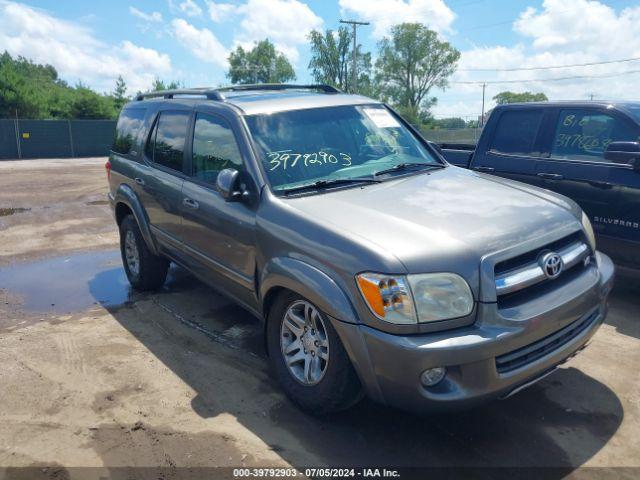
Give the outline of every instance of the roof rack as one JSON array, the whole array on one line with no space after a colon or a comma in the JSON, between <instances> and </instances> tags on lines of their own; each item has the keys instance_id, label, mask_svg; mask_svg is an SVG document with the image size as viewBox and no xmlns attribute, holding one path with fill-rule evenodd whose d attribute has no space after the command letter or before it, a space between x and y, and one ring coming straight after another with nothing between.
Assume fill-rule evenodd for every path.
<instances>
[{"instance_id":1,"label":"roof rack","mask_svg":"<svg viewBox=\"0 0 640 480\"><path fill-rule=\"evenodd\" d=\"M192 88L188 89L177 89L157 91L153 92L141 93L136 96L136 100L139 101L150 98L160 98L171 99L175 96L185 95L186 96L203 96L210 100L216 100L220 101L224 99L222 95L216 89L208 88Z\"/></svg>"},{"instance_id":2,"label":"roof rack","mask_svg":"<svg viewBox=\"0 0 640 480\"><path fill-rule=\"evenodd\" d=\"M136 96L136 101L140 101L151 98L159 98L172 99L176 96L203 96L210 100L220 101L224 100L223 92L262 90L280 91L289 90L315 90L330 94L337 93L343 93L339 89L330 85L322 84L311 84L305 85L289 84L265 83L263 84L252 84L234 85L226 87L216 88L199 88L177 89L141 93Z\"/></svg>"},{"instance_id":3,"label":"roof rack","mask_svg":"<svg viewBox=\"0 0 640 480\"><path fill-rule=\"evenodd\" d=\"M261 84L244 84L218 88L217 91L222 92L239 91L262 90L272 90L276 91L285 90L317 90L326 93L343 93L339 89L333 86L325 84L292 84L270 83L265 83Z\"/></svg>"}]
</instances>

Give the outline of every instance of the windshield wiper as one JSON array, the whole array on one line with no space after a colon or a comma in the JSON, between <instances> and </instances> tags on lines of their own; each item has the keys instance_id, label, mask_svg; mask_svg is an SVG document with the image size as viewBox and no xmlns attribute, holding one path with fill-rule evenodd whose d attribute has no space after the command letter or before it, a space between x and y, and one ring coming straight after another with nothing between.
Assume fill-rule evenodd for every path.
<instances>
[{"instance_id":1,"label":"windshield wiper","mask_svg":"<svg viewBox=\"0 0 640 480\"><path fill-rule=\"evenodd\" d=\"M446 165L430 163L422 162L404 162L396 165L390 168L374 172L373 177L398 171L404 171L416 167L424 168L428 167L431 169L437 169L444 168Z\"/></svg>"},{"instance_id":2,"label":"windshield wiper","mask_svg":"<svg viewBox=\"0 0 640 480\"><path fill-rule=\"evenodd\" d=\"M381 181L373 178L346 178L342 179L319 180L315 182L281 190L285 195L302 191L311 190L318 190L344 184L367 183L381 183Z\"/></svg>"}]
</instances>

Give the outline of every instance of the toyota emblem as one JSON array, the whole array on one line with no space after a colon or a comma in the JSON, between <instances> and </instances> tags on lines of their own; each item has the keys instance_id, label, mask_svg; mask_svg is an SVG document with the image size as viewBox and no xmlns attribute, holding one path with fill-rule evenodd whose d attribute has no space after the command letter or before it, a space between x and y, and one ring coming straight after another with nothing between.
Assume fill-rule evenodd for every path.
<instances>
[{"instance_id":1,"label":"toyota emblem","mask_svg":"<svg viewBox=\"0 0 640 480\"><path fill-rule=\"evenodd\" d=\"M548 279L554 279L558 277L562 272L564 267L564 263L560 255L554 252L548 252L541 257L539 262L540 266Z\"/></svg>"}]
</instances>

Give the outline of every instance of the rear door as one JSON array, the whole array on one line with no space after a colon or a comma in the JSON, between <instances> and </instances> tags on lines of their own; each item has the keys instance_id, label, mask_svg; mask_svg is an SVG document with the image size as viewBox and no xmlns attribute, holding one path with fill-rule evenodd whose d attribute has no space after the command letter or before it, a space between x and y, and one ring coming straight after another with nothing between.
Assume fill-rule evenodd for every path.
<instances>
[{"instance_id":1,"label":"rear door","mask_svg":"<svg viewBox=\"0 0 640 480\"><path fill-rule=\"evenodd\" d=\"M608 144L614 141L637 141L640 136L640 128L620 112L602 107L582 108L561 108L556 110L553 132L551 136L548 156L541 160L539 174L544 177L544 187L565 195L576 201L590 217L597 233L603 235L637 241L638 231L626 226L638 223L637 214L629 207L629 194L623 194L623 190L638 190L633 188L636 174L630 166L613 163L603 157Z\"/></svg>"},{"instance_id":2,"label":"rear door","mask_svg":"<svg viewBox=\"0 0 640 480\"><path fill-rule=\"evenodd\" d=\"M156 117L145 146L144 155L145 162L149 167L146 172L135 179L142 197L143 204L146 210L153 233L158 238L165 248L170 248L175 255L180 253L182 238L182 221L181 210L185 163L184 158L185 143L192 115L191 109L161 110Z\"/></svg>"},{"instance_id":3,"label":"rear door","mask_svg":"<svg viewBox=\"0 0 640 480\"><path fill-rule=\"evenodd\" d=\"M250 305L255 301L254 277L255 273L255 209L251 202L239 201L226 201L216 190L215 184L218 173L225 168L231 168L239 171L241 180L247 190L254 191L253 199L258 197L248 173L237 133L239 122L218 113L210 112L197 112L187 148L190 165L190 174L185 180L182 192L183 239L185 252L190 258L191 268L220 288L227 291L244 303Z\"/></svg>"},{"instance_id":4,"label":"rear door","mask_svg":"<svg viewBox=\"0 0 640 480\"><path fill-rule=\"evenodd\" d=\"M481 152L476 151L473 161L472 169L539 186L540 179L536 174L536 165L540 157L541 149L539 138L539 133L542 127L545 111L541 108L525 107L527 108L509 108L496 112L498 116L494 119L492 114L492 121L496 122L487 142L477 146L485 151Z\"/></svg>"}]
</instances>

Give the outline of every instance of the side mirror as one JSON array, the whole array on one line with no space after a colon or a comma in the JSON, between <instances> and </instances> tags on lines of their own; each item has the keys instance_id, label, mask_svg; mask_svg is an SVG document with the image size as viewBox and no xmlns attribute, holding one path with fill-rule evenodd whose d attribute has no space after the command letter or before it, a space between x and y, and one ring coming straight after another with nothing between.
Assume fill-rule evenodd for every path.
<instances>
[{"instance_id":1,"label":"side mirror","mask_svg":"<svg viewBox=\"0 0 640 480\"><path fill-rule=\"evenodd\" d=\"M640 143L637 142L621 141L611 142L607 147L604 153L604 158L612 162L622 164L630 164L636 171L640 170Z\"/></svg>"},{"instance_id":2,"label":"side mirror","mask_svg":"<svg viewBox=\"0 0 640 480\"><path fill-rule=\"evenodd\" d=\"M239 183L240 173L234 169L223 169L218 174L216 180L216 189L226 201L237 201L244 197L245 193L239 190Z\"/></svg>"}]
</instances>

